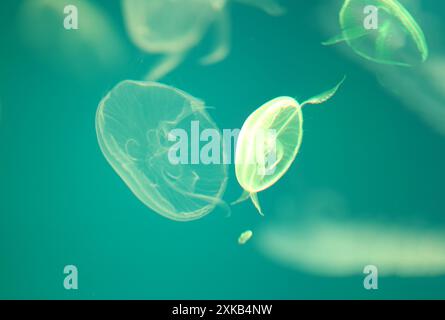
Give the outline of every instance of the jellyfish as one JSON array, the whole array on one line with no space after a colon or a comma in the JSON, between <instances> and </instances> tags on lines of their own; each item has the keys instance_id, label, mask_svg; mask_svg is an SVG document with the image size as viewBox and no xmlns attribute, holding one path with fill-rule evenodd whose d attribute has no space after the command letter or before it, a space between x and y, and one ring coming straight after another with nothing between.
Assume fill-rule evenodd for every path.
<instances>
[{"instance_id":1,"label":"jellyfish","mask_svg":"<svg viewBox=\"0 0 445 320\"><path fill-rule=\"evenodd\" d=\"M363 274L364 267L368 265L376 265L380 276L391 276L412 277L445 275L445 241L444 230L415 227L411 225L400 226L380 221L371 221L363 219L352 221L336 221L331 218L323 217L295 222L291 221L270 223L257 231L256 246L259 251L272 260L284 266L301 271L323 276L350 276Z\"/></svg>"},{"instance_id":2,"label":"jellyfish","mask_svg":"<svg viewBox=\"0 0 445 320\"><path fill-rule=\"evenodd\" d=\"M114 87L103 99L98 106L96 118L96 129L99 146L107 161L139 200L148 207L164 217L178 221L189 221L201 218L209 213L217 206L225 204L221 199L226 187L227 179L227 169L225 164L206 165L201 163L177 162L171 155L178 152L177 139L171 139L178 131L187 137L194 134L189 123L198 123L201 131L209 129L220 131L207 112L204 102L180 90L160 83L125 80ZM192 141L187 147L196 148Z\"/></svg>"},{"instance_id":3,"label":"jellyfish","mask_svg":"<svg viewBox=\"0 0 445 320\"><path fill-rule=\"evenodd\" d=\"M238 244L243 245L247 243L251 238L253 236L253 232L251 230L247 230L240 235L238 239Z\"/></svg>"},{"instance_id":4,"label":"jellyfish","mask_svg":"<svg viewBox=\"0 0 445 320\"><path fill-rule=\"evenodd\" d=\"M55 0L28 0L20 2L17 18L18 35L23 44L36 55L49 64L54 64L57 68L73 74L80 79L90 79L96 74L100 74L107 70L113 70L125 64L127 49L112 20L96 1L80 0L65 1ZM69 4L77 7L79 15L79 28L75 30L65 30L64 25L65 14L63 9Z\"/></svg>"},{"instance_id":5,"label":"jellyfish","mask_svg":"<svg viewBox=\"0 0 445 320\"><path fill-rule=\"evenodd\" d=\"M341 34L323 43L325 45L331 45L345 41L352 49L356 53L360 56L368 60L379 63L401 66L412 66L426 61L428 54L428 48L424 33L416 21L404 6L396 0L345 0L339 15L339 21L341 28ZM369 17L369 14L375 14L373 24L367 25L366 21Z\"/></svg>"},{"instance_id":6,"label":"jellyfish","mask_svg":"<svg viewBox=\"0 0 445 320\"><path fill-rule=\"evenodd\" d=\"M163 55L158 64L154 66L146 76L146 80L158 80L180 65L187 53L201 41L210 27L215 25L216 35L216 42L210 53L202 58L200 62L205 65L213 64L222 60L226 57L229 51L230 23L226 7L228 2L233 0L190 0L185 1L175 0L123 0L122 4L126 28L133 43L144 52ZM283 14L285 10L274 0L234 0L257 7L272 15L278 15Z\"/></svg>"},{"instance_id":7,"label":"jellyfish","mask_svg":"<svg viewBox=\"0 0 445 320\"><path fill-rule=\"evenodd\" d=\"M232 204L235 204L250 198L260 214L263 214L258 198L257 193L268 188L277 182L286 172L290 167L297 155L301 145L303 136L303 121L302 108L309 104L321 104L333 97L345 79L333 88L312 98L300 104L293 97L278 97L266 103L251 114L244 123L239 134L235 154L235 170L237 179L244 191L240 198Z\"/></svg>"}]
</instances>

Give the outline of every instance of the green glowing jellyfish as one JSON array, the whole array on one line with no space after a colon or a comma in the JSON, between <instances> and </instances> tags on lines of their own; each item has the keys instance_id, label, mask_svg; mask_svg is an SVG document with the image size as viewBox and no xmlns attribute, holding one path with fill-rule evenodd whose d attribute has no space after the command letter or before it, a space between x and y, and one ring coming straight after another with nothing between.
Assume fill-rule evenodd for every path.
<instances>
[{"instance_id":1,"label":"green glowing jellyfish","mask_svg":"<svg viewBox=\"0 0 445 320\"><path fill-rule=\"evenodd\" d=\"M325 45L330 45L345 41L353 50L356 53L366 59L379 63L396 65L401 66L411 66L425 61L428 56L428 48L423 31L405 7L396 0L345 0L339 16L339 20L342 31L340 35L333 38L323 43Z\"/></svg>"},{"instance_id":2,"label":"green glowing jellyfish","mask_svg":"<svg viewBox=\"0 0 445 320\"><path fill-rule=\"evenodd\" d=\"M253 236L253 232L251 230L247 230L240 235L238 239L238 244L243 245L247 243L251 238Z\"/></svg>"},{"instance_id":3,"label":"green glowing jellyfish","mask_svg":"<svg viewBox=\"0 0 445 320\"><path fill-rule=\"evenodd\" d=\"M337 86L300 104L292 97L279 97L266 103L250 115L242 126L238 139L235 156L235 168L237 180L244 190L243 195L235 203L245 200L250 197L260 214L262 213L258 198L257 193L270 187L282 177L292 164L301 146L303 135L303 122L302 107L308 104L320 104L331 98L341 86L344 79Z\"/></svg>"},{"instance_id":4,"label":"green glowing jellyfish","mask_svg":"<svg viewBox=\"0 0 445 320\"><path fill-rule=\"evenodd\" d=\"M145 52L164 55L164 57L147 75L147 80L158 80L177 67L183 60L186 54L201 41L211 26L215 26L216 34L216 41L214 47L210 53L201 59L201 63L207 65L223 60L229 52L230 23L226 7L228 2L237 1L257 7L273 15L278 15L284 13L284 9L274 0L189 0L185 1L171 0L122 0L126 28L134 44Z\"/></svg>"},{"instance_id":5,"label":"green glowing jellyfish","mask_svg":"<svg viewBox=\"0 0 445 320\"><path fill-rule=\"evenodd\" d=\"M187 139L197 133L190 130L197 130L191 127L191 123L198 123L201 130L209 129L219 132L219 130L208 114L203 102L178 89L153 82L139 82L127 80L120 83L108 93L99 104L96 117L96 128L99 145L106 159L139 200L159 214L170 219L180 221L188 221L201 218L210 212L218 205L225 205L221 199L227 183L227 169L225 164L207 165L175 160L182 159L173 157L178 152L176 138L181 134ZM191 141L190 145L192 158L200 146Z\"/></svg>"}]
</instances>

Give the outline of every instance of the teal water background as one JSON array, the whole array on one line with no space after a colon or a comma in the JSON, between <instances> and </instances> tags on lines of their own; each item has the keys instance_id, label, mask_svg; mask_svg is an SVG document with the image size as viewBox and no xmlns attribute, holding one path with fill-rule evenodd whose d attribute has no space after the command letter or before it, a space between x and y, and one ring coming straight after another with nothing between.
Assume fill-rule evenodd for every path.
<instances>
[{"instance_id":1,"label":"teal water background","mask_svg":"<svg viewBox=\"0 0 445 320\"><path fill-rule=\"evenodd\" d=\"M445 298L445 277L406 278L386 277L379 280L379 291L363 290L363 274L352 277L324 277L287 268L270 260L255 249L254 239L245 246L239 246L236 241L241 232L271 221L282 211L299 218L300 212L288 212L285 199L297 205L306 202L308 197L320 190L331 190L345 198L351 217L384 218L393 221L418 221L427 226L445 226L445 204L443 200L445 175L445 139L384 89L373 74L334 48L326 48L319 44L330 36L322 31L319 10L329 0L281 1L289 10L284 17L271 17L256 9L234 3L230 5L232 28L231 53L223 62L210 66L201 66L196 62L212 42L207 37L201 45L191 52L184 63L161 81L201 98L211 107L210 114L220 128L239 128L249 114L267 100L282 95L296 96L300 101L331 87L346 74L348 79L332 102L305 110L305 134L302 149L294 165L279 183L260 195L266 217L260 217L250 202L235 206L229 219L218 210L198 221L183 223L168 220L150 210L137 200L108 164L99 149L95 129L95 112L100 99L120 80L141 78L158 58L143 53L133 46L125 32L119 2L94 1L112 21L122 45L118 63L105 67L96 63L92 55L79 55L63 60L57 37L49 37L45 52L38 54L21 41L17 14L23 1L3 1L0 5L1 52L0 59L0 298L65 299L220 299ZM79 270L79 290L65 290L63 286L63 266L75 264ZM422 3L422 9L438 17L445 17L445 3L434 0ZM231 201L241 193L230 166L231 175L225 199ZM49 28L62 28L62 23L53 26Z\"/></svg>"}]
</instances>

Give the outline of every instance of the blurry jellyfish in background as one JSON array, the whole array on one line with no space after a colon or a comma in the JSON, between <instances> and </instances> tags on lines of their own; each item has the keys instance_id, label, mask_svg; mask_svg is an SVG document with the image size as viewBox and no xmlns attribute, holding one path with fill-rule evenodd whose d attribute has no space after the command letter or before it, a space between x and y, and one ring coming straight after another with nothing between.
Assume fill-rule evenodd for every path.
<instances>
[{"instance_id":1,"label":"blurry jellyfish in background","mask_svg":"<svg viewBox=\"0 0 445 320\"><path fill-rule=\"evenodd\" d=\"M227 169L225 164L206 165L201 163L191 164L191 162L172 163L169 153L178 151L175 147L177 143L171 140L173 130L182 132L192 139L196 132L192 132L191 121L199 122L199 128L204 133L206 129L219 130L206 111L205 103L184 92L172 87L152 82L139 82L127 80L120 83L108 93L99 105L96 118L96 128L99 145L106 159L140 201L159 214L172 220L187 221L198 219L209 213L218 205L225 205L221 199L226 187L227 179ZM192 140L189 148L197 148Z\"/></svg>"},{"instance_id":2,"label":"blurry jellyfish in background","mask_svg":"<svg viewBox=\"0 0 445 320\"><path fill-rule=\"evenodd\" d=\"M425 62L428 56L428 48L423 31L415 20L402 4L395 0L345 0L339 15L339 19L341 30L341 34L325 42L325 46L345 41L353 50L357 54L366 59L379 63L403 66L410 66ZM375 14L374 21L374 27L370 27L366 26L367 15ZM373 8L378 9L372 13Z\"/></svg>"},{"instance_id":3,"label":"blurry jellyfish in background","mask_svg":"<svg viewBox=\"0 0 445 320\"><path fill-rule=\"evenodd\" d=\"M309 273L324 276L347 276L360 275L366 265L376 265L380 276L395 276L412 277L445 275L445 239L444 230L431 230L396 226L364 220L356 222L340 222L327 219L315 219L310 222L301 222L271 223L258 230L256 239L259 251L272 260L285 266Z\"/></svg>"},{"instance_id":4,"label":"blurry jellyfish in background","mask_svg":"<svg viewBox=\"0 0 445 320\"><path fill-rule=\"evenodd\" d=\"M201 63L205 65L216 63L224 59L230 50L230 22L227 10L228 2L237 1L257 7L272 15L284 14L284 9L274 0L189 0L185 1L179 0L122 0L124 19L127 31L133 43L144 52L165 55L146 76L146 80L158 80L176 68L182 62L189 51L199 44L211 26L216 25L216 41L214 47L210 53L201 59Z\"/></svg>"},{"instance_id":5,"label":"blurry jellyfish in background","mask_svg":"<svg viewBox=\"0 0 445 320\"><path fill-rule=\"evenodd\" d=\"M268 188L277 182L289 169L296 157L301 146L303 135L303 121L302 108L308 104L321 104L333 97L343 82L344 78L339 84L327 91L309 99L301 104L291 97L279 97L266 103L251 114L244 123L238 137L235 156L235 168L237 180L244 190L243 195L234 204L250 198L261 215L263 213L258 198L257 193Z\"/></svg>"},{"instance_id":6,"label":"blurry jellyfish in background","mask_svg":"<svg viewBox=\"0 0 445 320\"><path fill-rule=\"evenodd\" d=\"M68 2L57 0L24 0L20 7L17 20L20 39L23 44L34 54L54 65L60 70L67 71L82 79L89 79L97 73L100 74L106 71L113 70L118 66L122 66L126 56L126 49L121 38L114 25L113 21L109 18L104 10L92 1L84 0L73 0ZM66 16L64 9L68 4L77 7L79 24L77 30L67 30L63 27ZM99 69L99 72L92 72Z\"/></svg>"},{"instance_id":7,"label":"blurry jellyfish in background","mask_svg":"<svg viewBox=\"0 0 445 320\"><path fill-rule=\"evenodd\" d=\"M432 55L430 59L420 67L415 69L397 70L386 70L383 68L375 68L374 70L382 86L410 109L418 114L420 118L438 133L445 136L445 52L444 55Z\"/></svg>"},{"instance_id":8,"label":"blurry jellyfish in background","mask_svg":"<svg viewBox=\"0 0 445 320\"><path fill-rule=\"evenodd\" d=\"M319 192L310 195L306 195L299 201L293 201L294 205L286 208L277 205L275 219L258 228L254 242L256 248L265 256L283 266L300 271L322 276L335 277L361 275L366 265L375 265L378 269L379 275L412 277L445 275L445 230L436 226L432 227L418 220L403 223L399 225L381 215L364 215L357 214L351 215L345 204L344 198L335 193ZM406 215L402 215L405 222Z\"/></svg>"},{"instance_id":9,"label":"blurry jellyfish in background","mask_svg":"<svg viewBox=\"0 0 445 320\"><path fill-rule=\"evenodd\" d=\"M436 16L433 12L427 12L423 10L420 2L412 1L404 1L415 9L416 16L421 20L430 41L427 49L423 51L428 53L428 59L423 63L415 65L410 68L400 68L393 66L375 63L370 63L351 51L339 47L341 53L362 66L375 75L384 89L402 102L405 106L419 115L422 120L439 134L445 135L445 85L445 47L442 40L442 36L445 26L441 17ZM326 33L331 32L334 23L325 13L331 11L334 7L323 7L321 11L320 21Z\"/></svg>"}]
</instances>

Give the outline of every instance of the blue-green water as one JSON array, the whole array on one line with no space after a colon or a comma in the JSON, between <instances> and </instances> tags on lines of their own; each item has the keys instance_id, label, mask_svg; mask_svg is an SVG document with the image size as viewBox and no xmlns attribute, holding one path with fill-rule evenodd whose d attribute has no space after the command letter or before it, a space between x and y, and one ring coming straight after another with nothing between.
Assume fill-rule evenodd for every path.
<instances>
[{"instance_id":1,"label":"blue-green water","mask_svg":"<svg viewBox=\"0 0 445 320\"><path fill-rule=\"evenodd\" d=\"M207 67L196 63L212 43L211 32L178 68L161 80L206 101L211 115L220 128L239 128L249 114L266 101L281 95L290 95L302 100L331 87L346 73L347 80L335 98L325 105L309 107L305 111L305 135L301 151L288 173L276 185L259 195L267 217L260 217L250 202L233 207L230 218L218 210L200 220L184 223L168 220L145 207L131 192L107 163L98 146L95 129L95 112L101 98L122 79L141 79L158 57L143 53L131 43L126 33L119 4L106 1L91 1L113 22L111 38L93 39L99 45L88 47L74 32L90 32L80 10L78 31L62 30L62 20L47 18L44 23L24 24L20 9L24 1L5 1L1 4L0 101L0 298L123 299L222 299L445 298L445 277L380 277L378 290L368 291L363 288L363 275L336 277L301 271L269 259L257 247L254 236L244 247L237 244L238 235L247 229L257 230L284 215L295 222L312 214L300 209L326 200L313 197L325 189L340 196L348 206L341 220L383 221L445 230L444 180L445 136L407 106L407 101L389 93L382 81L360 60L351 59L346 48L323 47L320 43L339 31L324 27L329 16L334 22L342 1L326 0L303 1L281 0L288 11L283 17L272 17L256 9L235 3L229 6L232 31L230 55L222 62ZM445 29L440 20L445 15L445 4L430 0L409 8L424 30L434 56L441 56L445 53L436 39ZM67 291L63 286L63 267L70 264L77 265L79 272L79 289ZM241 194L232 167L225 199L229 202ZM415 96L416 86L399 88L399 97ZM31 34L34 41L25 40L24 34ZM94 55L99 46L102 55Z\"/></svg>"}]
</instances>

